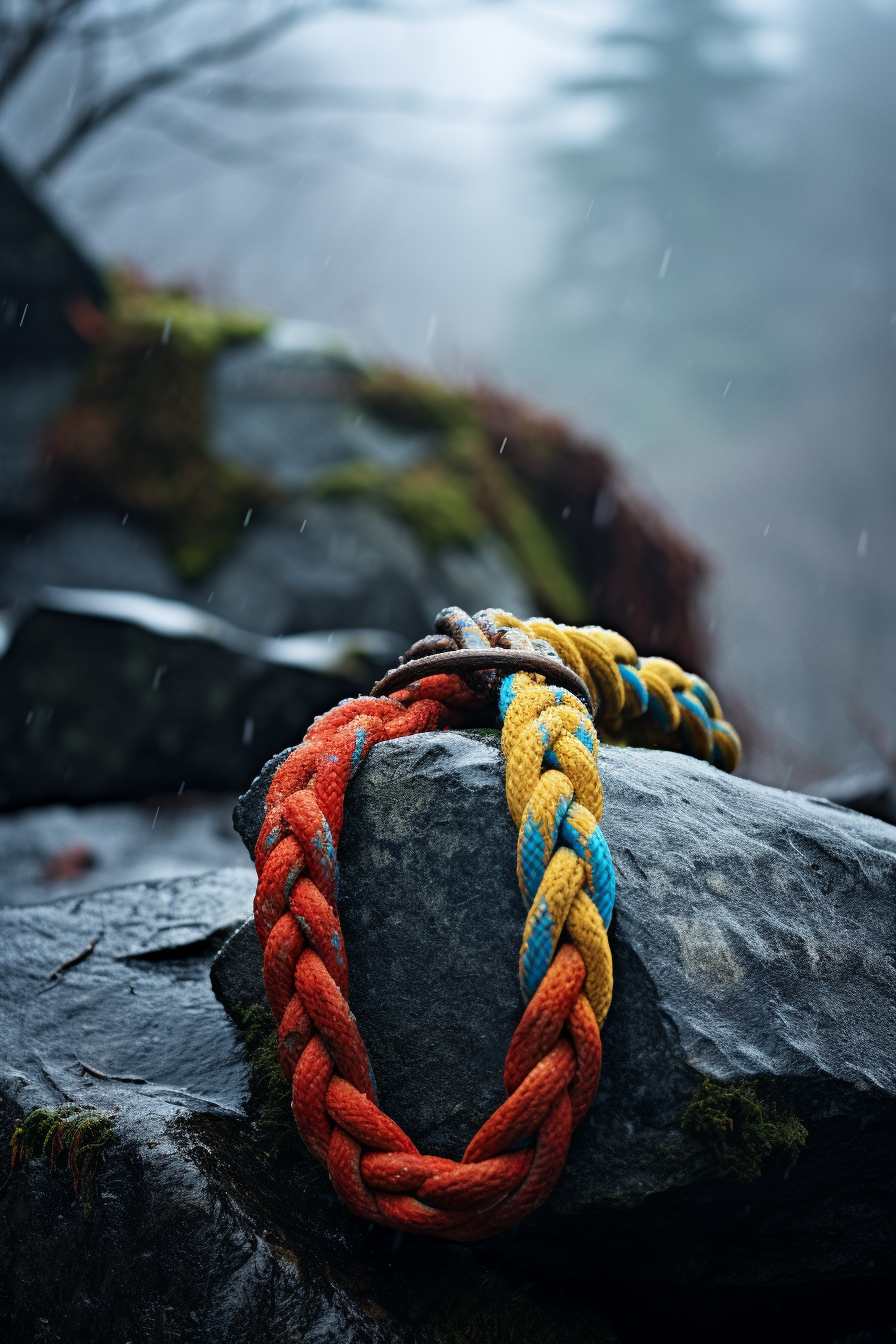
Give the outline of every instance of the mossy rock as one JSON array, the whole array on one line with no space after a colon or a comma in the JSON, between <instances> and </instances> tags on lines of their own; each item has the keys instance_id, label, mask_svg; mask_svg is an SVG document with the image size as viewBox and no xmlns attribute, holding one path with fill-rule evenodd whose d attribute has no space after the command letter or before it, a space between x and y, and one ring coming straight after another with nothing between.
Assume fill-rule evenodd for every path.
<instances>
[{"instance_id":1,"label":"mossy rock","mask_svg":"<svg viewBox=\"0 0 896 1344\"><path fill-rule=\"evenodd\" d=\"M716 1155L720 1175L743 1181L754 1181L760 1176L766 1159L776 1152L789 1156L791 1166L797 1160L808 1138L808 1129L790 1110L761 1097L759 1082L752 1080L725 1083L704 1077L682 1117L682 1129L708 1139Z\"/></svg>"},{"instance_id":2,"label":"mossy rock","mask_svg":"<svg viewBox=\"0 0 896 1344\"><path fill-rule=\"evenodd\" d=\"M339 368L338 385L324 394L336 419L353 404L390 430L429 435L429 458L403 470L389 470L363 459L316 483L323 495L364 497L408 526L430 560L445 550L479 548L492 533L503 541L536 609L558 620L579 624L591 620L623 631L643 654L662 652L699 671L704 653L691 606L706 566L687 543L617 482L610 455L557 420L534 413L522 403L479 387L457 387L387 368L362 368L333 354L317 360ZM246 468L228 464L211 453L207 384L211 362L226 346L258 340L271 324L267 316L205 306L183 291L155 291L133 276L112 276L104 337L93 353L76 394L48 432L41 483L56 510L98 504L147 521L162 539L175 571L185 580L198 581L233 549L250 509L257 524L267 508L283 519L283 494L255 465L257 444L245 454ZM321 394L320 366L314 376L286 395L305 398L312 423ZM282 453L301 455L308 431L300 415L282 440ZM367 452L366 447L342 442L338 453ZM278 386L280 355L270 353Z\"/></svg>"},{"instance_id":3,"label":"mossy rock","mask_svg":"<svg viewBox=\"0 0 896 1344\"><path fill-rule=\"evenodd\" d=\"M175 569L187 581L201 577L231 548L249 509L257 510L274 501L276 493L260 478L237 466L215 460L207 449L207 375L210 359L225 343L257 337L265 328L258 319L206 309L185 296L146 291L119 280L106 325L106 335L88 363L75 396L54 423L48 435L46 488L57 507L98 503L151 523L161 537Z\"/></svg>"},{"instance_id":4,"label":"mossy rock","mask_svg":"<svg viewBox=\"0 0 896 1344\"><path fill-rule=\"evenodd\" d=\"M142 332L147 339L170 345L176 350L208 359L226 345L259 338L271 327L271 316L236 309L216 308L198 301L187 292L180 290L155 290L128 273L112 273L107 280L112 301L108 315L114 326Z\"/></svg>"},{"instance_id":5,"label":"mossy rock","mask_svg":"<svg viewBox=\"0 0 896 1344\"><path fill-rule=\"evenodd\" d=\"M381 368L368 370L363 373L358 386L358 399L365 408L385 422L408 430L444 432L461 427L474 426L477 422L474 404L468 394L431 379L410 375L399 371Z\"/></svg>"},{"instance_id":6,"label":"mossy rock","mask_svg":"<svg viewBox=\"0 0 896 1344\"><path fill-rule=\"evenodd\" d=\"M513 471L477 423L474 403L458 394L442 391L443 401L436 396L434 384L382 374L382 385L402 393L374 400L373 411L393 427L423 429L436 432L431 458L407 470L390 470L366 461L349 464L325 475L317 482L317 493L325 497L369 496L407 522L429 552L450 546L474 546L491 528L506 542L520 572L542 609L561 620L579 624L589 618L588 602L561 540L549 527ZM402 396L409 398L407 413Z\"/></svg>"},{"instance_id":7,"label":"mossy rock","mask_svg":"<svg viewBox=\"0 0 896 1344\"><path fill-rule=\"evenodd\" d=\"M114 1121L110 1113L72 1104L54 1108L44 1107L34 1109L16 1125L10 1140L13 1168L33 1158L43 1156L49 1159L51 1171L59 1158L64 1157L71 1172L74 1189L79 1197L85 1218L90 1218L93 1208L96 1179L106 1149L114 1137Z\"/></svg>"},{"instance_id":8,"label":"mossy rock","mask_svg":"<svg viewBox=\"0 0 896 1344\"><path fill-rule=\"evenodd\" d=\"M317 493L324 497L372 496L409 524L428 552L455 545L474 545L488 530L488 522L479 507L468 482L435 459L406 471L387 471L365 460L349 464L328 475L318 484Z\"/></svg>"}]
</instances>

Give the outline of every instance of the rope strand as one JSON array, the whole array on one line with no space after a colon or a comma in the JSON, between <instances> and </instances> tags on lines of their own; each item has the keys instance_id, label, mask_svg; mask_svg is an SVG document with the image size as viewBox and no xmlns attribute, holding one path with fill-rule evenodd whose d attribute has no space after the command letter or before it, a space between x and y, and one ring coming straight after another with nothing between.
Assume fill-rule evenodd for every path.
<instances>
[{"instance_id":1,"label":"rope strand","mask_svg":"<svg viewBox=\"0 0 896 1344\"><path fill-rule=\"evenodd\" d=\"M514 1224L549 1196L563 1168L572 1131L585 1115L598 1087L601 1063L600 1033L612 996L612 961L607 935L615 898L614 868L599 825L604 800L597 768L598 739L682 750L730 771L738 762L741 745L709 685L665 659L639 659L628 640L598 627L575 628L540 619L526 622L492 608L471 616L449 607L435 620L439 647L530 650L559 659L582 680L598 708L594 725L577 696L528 671L428 675L389 696L349 699L315 720L301 745L280 765L269 787L256 853L255 925L263 952L265 987L277 1024L281 1067L292 1084L292 1108L303 1142L328 1171L339 1196L361 1218L393 1228L465 1241L490 1236ZM337 909L338 851L346 786L376 742L485 721L497 698L508 807L518 830L517 874L527 912L520 954L520 984L525 1008L507 1054L503 1078L508 1098L474 1135L460 1161L420 1154L410 1138L380 1109L368 1054L348 1004L348 967Z\"/></svg>"}]
</instances>

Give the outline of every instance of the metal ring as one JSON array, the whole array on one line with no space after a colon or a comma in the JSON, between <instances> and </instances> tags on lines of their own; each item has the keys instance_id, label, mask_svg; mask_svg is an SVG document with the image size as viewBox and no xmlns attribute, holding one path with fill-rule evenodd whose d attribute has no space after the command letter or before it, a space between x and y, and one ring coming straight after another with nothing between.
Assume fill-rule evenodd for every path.
<instances>
[{"instance_id":1,"label":"metal ring","mask_svg":"<svg viewBox=\"0 0 896 1344\"><path fill-rule=\"evenodd\" d=\"M491 648L487 649L461 649L419 658L390 671L371 689L371 695L376 697L388 695L425 677L442 673L488 670L500 671L503 677L518 670L543 674L553 684L569 691L583 702L592 718L595 711L588 688L578 675L561 662L542 654L514 649Z\"/></svg>"}]
</instances>

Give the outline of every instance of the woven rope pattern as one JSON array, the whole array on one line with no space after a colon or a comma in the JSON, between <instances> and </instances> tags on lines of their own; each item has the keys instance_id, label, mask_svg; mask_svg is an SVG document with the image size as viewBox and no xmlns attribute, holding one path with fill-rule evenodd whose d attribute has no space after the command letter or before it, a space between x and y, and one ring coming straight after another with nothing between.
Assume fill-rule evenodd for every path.
<instances>
[{"instance_id":1,"label":"woven rope pattern","mask_svg":"<svg viewBox=\"0 0 896 1344\"><path fill-rule=\"evenodd\" d=\"M292 1085L292 1109L304 1143L327 1168L335 1188L350 1209L369 1222L460 1240L478 1239L508 1228L545 1200L562 1171L572 1131L586 1113L597 1088L601 1062L600 1031L612 996L612 962L607 936L615 895L614 869L599 826L603 797L597 769L598 736L583 706L572 694L520 671L497 683L493 673L429 676L386 698L362 697L344 702L318 719L273 777L256 849L255 922L264 957L264 980L278 1029L280 1062ZM473 1136L460 1162L421 1154L407 1135L379 1108L369 1058L348 1005L348 968L336 904L338 846L346 785L374 743L483 721L497 692L509 811L519 829L517 872L527 914L520 955L520 983L526 1006L508 1051L503 1075L508 1098ZM709 687L662 659L639 664L628 642L610 632L518 621L507 613L486 611L474 617L450 607L435 622L460 647L551 647L585 682L603 707L597 721L621 736L627 722L640 718L663 743L733 768L737 740Z\"/></svg>"}]
</instances>

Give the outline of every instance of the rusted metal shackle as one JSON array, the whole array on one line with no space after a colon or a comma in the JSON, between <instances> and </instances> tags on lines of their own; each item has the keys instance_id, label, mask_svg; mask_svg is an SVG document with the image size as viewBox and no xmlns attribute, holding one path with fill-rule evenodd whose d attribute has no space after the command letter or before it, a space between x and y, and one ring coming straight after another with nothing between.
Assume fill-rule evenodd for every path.
<instances>
[{"instance_id":1,"label":"rusted metal shackle","mask_svg":"<svg viewBox=\"0 0 896 1344\"><path fill-rule=\"evenodd\" d=\"M525 671L544 675L549 682L571 692L583 703L593 719L596 709L587 687L578 675L557 659L535 652L497 647L486 649L456 649L415 658L388 672L370 691L373 697L386 696L425 677L439 674L491 670L499 672L504 676L517 671Z\"/></svg>"}]
</instances>

